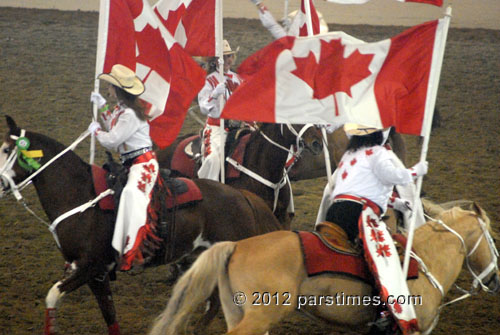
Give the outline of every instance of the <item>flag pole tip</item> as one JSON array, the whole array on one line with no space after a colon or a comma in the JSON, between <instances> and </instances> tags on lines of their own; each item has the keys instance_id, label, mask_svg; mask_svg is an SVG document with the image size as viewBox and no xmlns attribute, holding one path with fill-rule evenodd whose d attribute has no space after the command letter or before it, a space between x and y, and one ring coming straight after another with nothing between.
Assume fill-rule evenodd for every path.
<instances>
[{"instance_id":1,"label":"flag pole tip","mask_svg":"<svg viewBox=\"0 0 500 335\"><path fill-rule=\"evenodd\" d=\"M452 15L452 8L453 7L449 6L446 8L445 15L446 16L451 17Z\"/></svg>"}]
</instances>

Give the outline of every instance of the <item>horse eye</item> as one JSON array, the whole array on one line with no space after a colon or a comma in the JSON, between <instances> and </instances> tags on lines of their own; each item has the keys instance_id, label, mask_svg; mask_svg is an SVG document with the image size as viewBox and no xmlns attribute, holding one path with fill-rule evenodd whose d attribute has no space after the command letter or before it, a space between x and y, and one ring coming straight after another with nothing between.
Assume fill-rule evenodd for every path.
<instances>
[{"instance_id":1,"label":"horse eye","mask_svg":"<svg viewBox=\"0 0 500 335\"><path fill-rule=\"evenodd\" d=\"M9 154L10 150L10 149L11 148L7 147L3 149L3 151L5 154Z\"/></svg>"}]
</instances>

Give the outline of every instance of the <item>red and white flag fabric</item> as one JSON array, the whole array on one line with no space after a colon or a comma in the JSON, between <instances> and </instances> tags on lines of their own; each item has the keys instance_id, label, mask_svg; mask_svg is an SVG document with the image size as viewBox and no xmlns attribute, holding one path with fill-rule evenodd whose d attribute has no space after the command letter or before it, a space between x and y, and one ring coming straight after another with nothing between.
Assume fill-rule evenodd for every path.
<instances>
[{"instance_id":1,"label":"red and white flag fabric","mask_svg":"<svg viewBox=\"0 0 500 335\"><path fill-rule=\"evenodd\" d=\"M114 64L122 64L135 71L145 84L146 90L140 97L146 104L148 108L148 115L152 118L150 122L150 134L154 142L162 148L174 141L180 130L190 104L204 83L206 73L175 40L159 20L146 0L101 0L96 67L96 73L109 73Z\"/></svg>"},{"instance_id":2,"label":"red and white flag fabric","mask_svg":"<svg viewBox=\"0 0 500 335\"><path fill-rule=\"evenodd\" d=\"M311 14L312 30L312 35L316 35L320 33L320 20L317 12L315 8L312 0L301 0L301 7L291 22L290 27L288 34L295 36L308 36L307 23L307 17L305 5L305 1L309 1Z\"/></svg>"},{"instance_id":3,"label":"red and white flag fabric","mask_svg":"<svg viewBox=\"0 0 500 335\"><path fill-rule=\"evenodd\" d=\"M292 123L339 124L354 122L379 127L395 126L398 132L407 134L424 135L432 116L449 21L448 17L416 26L392 38L374 43L366 43L342 32L337 32L309 37L283 37L247 58L237 71L245 80L229 99L222 113L222 118L275 123Z\"/></svg>"},{"instance_id":4,"label":"red and white flag fabric","mask_svg":"<svg viewBox=\"0 0 500 335\"><path fill-rule=\"evenodd\" d=\"M409 2L422 3L429 4L441 7L443 4L443 0L398 0L396 1L403 2ZM366 3L371 0L326 0L327 2L343 4L362 4Z\"/></svg>"},{"instance_id":5,"label":"red and white flag fabric","mask_svg":"<svg viewBox=\"0 0 500 335\"><path fill-rule=\"evenodd\" d=\"M215 55L215 26L216 0L160 0L154 6L154 10L166 28L174 37L177 42L192 56L211 56Z\"/></svg>"}]
</instances>

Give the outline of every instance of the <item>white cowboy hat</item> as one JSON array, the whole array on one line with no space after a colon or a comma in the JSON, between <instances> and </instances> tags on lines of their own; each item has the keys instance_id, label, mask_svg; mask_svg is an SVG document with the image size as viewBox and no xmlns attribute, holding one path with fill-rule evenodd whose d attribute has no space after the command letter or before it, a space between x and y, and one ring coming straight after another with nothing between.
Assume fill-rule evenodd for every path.
<instances>
[{"instance_id":1,"label":"white cowboy hat","mask_svg":"<svg viewBox=\"0 0 500 335\"><path fill-rule=\"evenodd\" d=\"M133 95L139 95L143 93L145 89L144 85L140 78L137 77L134 71L123 65L119 64L115 64L112 68L110 74L104 73L99 75L98 78L108 82L116 86L121 88L127 92Z\"/></svg>"},{"instance_id":2,"label":"white cowboy hat","mask_svg":"<svg viewBox=\"0 0 500 335\"><path fill-rule=\"evenodd\" d=\"M236 54L239 50L239 46L235 49L237 50L232 50L230 46L228 41L224 39L223 42L223 55L227 55Z\"/></svg>"},{"instance_id":3,"label":"white cowboy hat","mask_svg":"<svg viewBox=\"0 0 500 335\"><path fill-rule=\"evenodd\" d=\"M371 134L375 132L388 130L387 129L383 128L378 128L371 126L367 126L359 124L353 123L346 123L344 126L344 130L347 135L354 136L362 136Z\"/></svg>"}]
</instances>

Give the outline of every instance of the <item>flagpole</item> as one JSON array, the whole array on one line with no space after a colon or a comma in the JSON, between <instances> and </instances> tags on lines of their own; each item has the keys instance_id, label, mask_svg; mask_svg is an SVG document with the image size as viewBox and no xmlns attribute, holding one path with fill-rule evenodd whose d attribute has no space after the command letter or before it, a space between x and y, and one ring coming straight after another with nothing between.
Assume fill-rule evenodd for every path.
<instances>
[{"instance_id":1,"label":"flagpole","mask_svg":"<svg viewBox=\"0 0 500 335\"><path fill-rule=\"evenodd\" d=\"M306 24L308 35L309 36L313 36L313 30L311 14L310 1L312 0L303 0L306 17Z\"/></svg>"},{"instance_id":2,"label":"flagpole","mask_svg":"<svg viewBox=\"0 0 500 335\"><path fill-rule=\"evenodd\" d=\"M328 186L331 187L331 185L333 185L332 171L331 167L330 156L328 148L328 140L327 136L326 129L323 125L321 128L324 143L323 148L325 163L325 167L326 169Z\"/></svg>"},{"instance_id":3,"label":"flagpole","mask_svg":"<svg viewBox=\"0 0 500 335\"><path fill-rule=\"evenodd\" d=\"M436 60L438 65L435 71L431 70L431 74L429 80L429 87L428 91L429 97L426 102L426 111L424 119L423 129L425 133L421 151L420 162L424 162L426 159L430 137L432 121L437 95L439 81L444 54L446 42L452 11L451 6L446 9L443 28L441 42L437 50L436 59L433 59L432 65ZM406 278L408 272L410 253L413 241L415 228L416 214L413 214L410 220L409 228L404 260L403 271L404 278ZM416 192L413 201L414 210L416 211L415 207L419 199L423 180L423 176L417 177Z\"/></svg>"},{"instance_id":4,"label":"flagpole","mask_svg":"<svg viewBox=\"0 0 500 335\"><path fill-rule=\"evenodd\" d=\"M96 78L103 71L107 37L108 32L106 28L108 24L109 16L108 18L109 13L110 1L108 0L101 0L99 10L98 37L97 42L96 57L96 61L94 81L94 92L99 92L100 85L100 81ZM95 136L92 132L91 136L90 153L89 163L92 164L94 163L95 153ZM97 122L98 114L98 106L95 104L93 104L93 120Z\"/></svg>"},{"instance_id":5,"label":"flagpole","mask_svg":"<svg viewBox=\"0 0 500 335\"><path fill-rule=\"evenodd\" d=\"M324 141L323 151L324 153L325 165L327 177L328 186L333 185L330 157L328 149L328 140L325 127L322 127L321 130ZM311 0L304 0L304 6L306 17L306 24L307 28L308 36L313 36L314 32L312 24L312 19L310 3Z\"/></svg>"},{"instance_id":6,"label":"flagpole","mask_svg":"<svg viewBox=\"0 0 500 335\"><path fill-rule=\"evenodd\" d=\"M216 0L215 27L215 45L216 49L215 51L218 58L218 66L219 73L222 79L223 83L225 83L224 69L223 48L223 0ZM221 149L219 153L220 159L220 179L221 183L225 183L225 138L224 134L225 130L224 119L220 118L220 129L222 133L220 147ZM220 111L222 112L224 105L224 99L225 93L218 98Z\"/></svg>"},{"instance_id":7,"label":"flagpole","mask_svg":"<svg viewBox=\"0 0 500 335\"><path fill-rule=\"evenodd\" d=\"M284 3L284 12L283 21L285 24L286 29L288 30L289 26L288 17L288 7L289 3L288 0L285 0Z\"/></svg>"}]
</instances>

